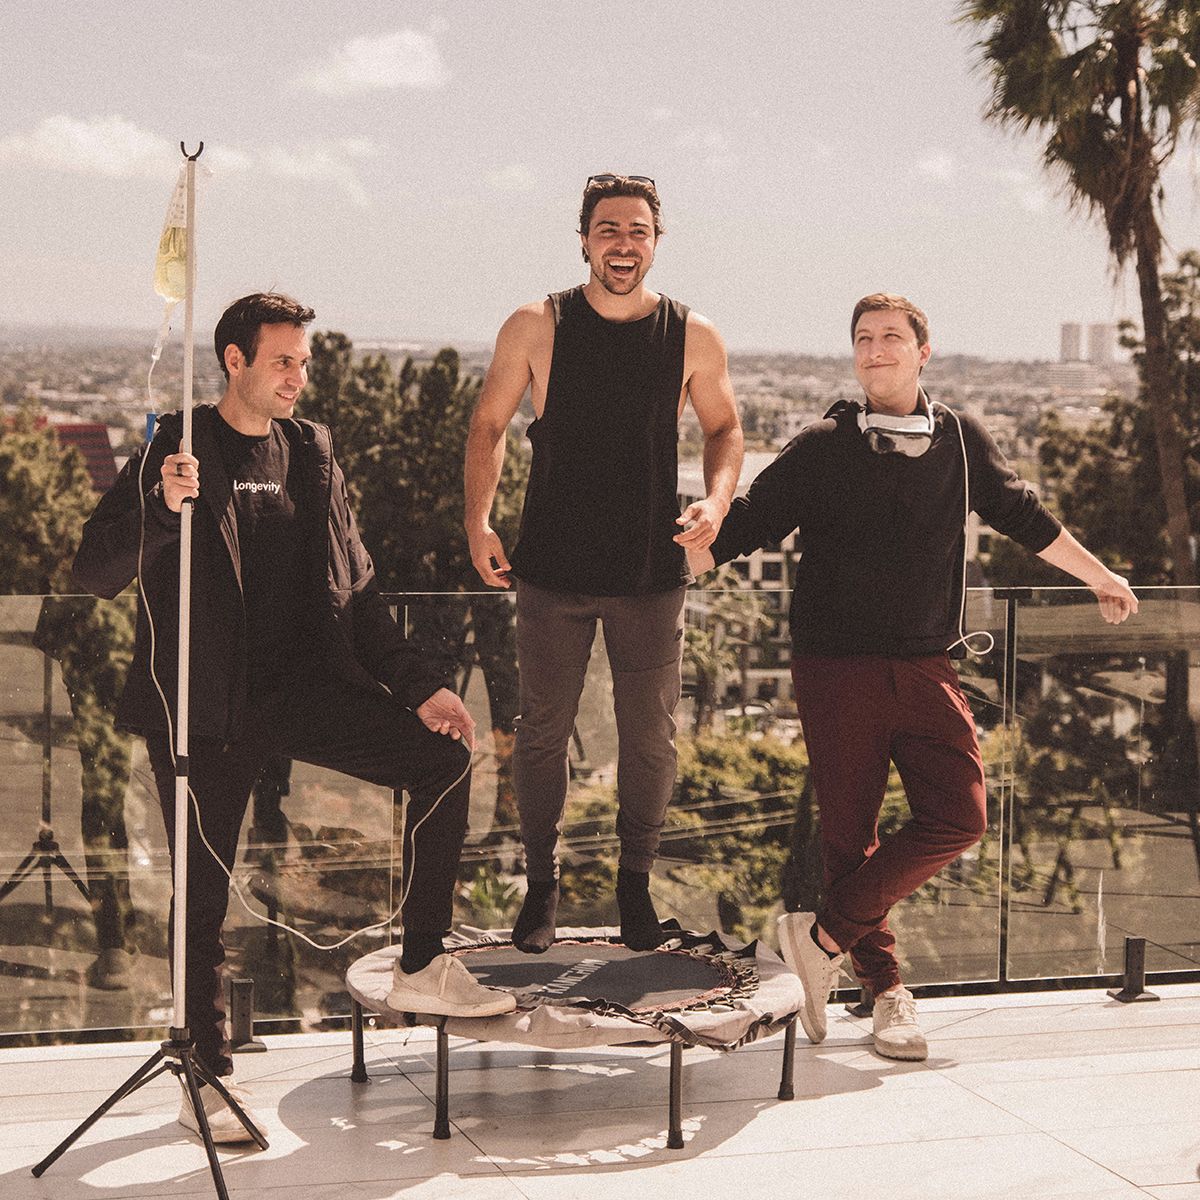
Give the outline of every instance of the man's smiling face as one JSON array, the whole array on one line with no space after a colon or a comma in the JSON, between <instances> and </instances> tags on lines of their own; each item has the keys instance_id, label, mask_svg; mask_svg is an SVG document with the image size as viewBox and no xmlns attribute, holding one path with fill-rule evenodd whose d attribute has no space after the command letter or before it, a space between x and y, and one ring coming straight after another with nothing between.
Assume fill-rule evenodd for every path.
<instances>
[{"instance_id":1,"label":"man's smiling face","mask_svg":"<svg viewBox=\"0 0 1200 1200\"><path fill-rule=\"evenodd\" d=\"M594 278L605 290L615 295L627 295L637 290L652 264L656 243L653 214L647 201L640 197L618 196L600 200L593 211L588 232L580 237Z\"/></svg>"},{"instance_id":2,"label":"man's smiling face","mask_svg":"<svg viewBox=\"0 0 1200 1200\"><path fill-rule=\"evenodd\" d=\"M865 391L872 410L902 415L912 412L917 404L920 371L930 357L931 349L928 343L921 345L907 314L900 310L889 309L863 312L855 327L854 339L855 375Z\"/></svg>"}]
</instances>

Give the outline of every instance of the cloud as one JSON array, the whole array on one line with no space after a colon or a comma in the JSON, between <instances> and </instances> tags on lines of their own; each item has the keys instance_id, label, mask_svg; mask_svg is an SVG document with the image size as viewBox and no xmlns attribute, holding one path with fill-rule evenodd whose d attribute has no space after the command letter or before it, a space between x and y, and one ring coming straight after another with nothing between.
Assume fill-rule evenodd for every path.
<instances>
[{"instance_id":1,"label":"cloud","mask_svg":"<svg viewBox=\"0 0 1200 1200\"><path fill-rule=\"evenodd\" d=\"M346 152L345 147L337 143L316 143L292 148L270 147L262 153L257 169L276 179L328 184L342 191L351 202L360 207L367 207L370 202L368 194Z\"/></svg>"},{"instance_id":2,"label":"cloud","mask_svg":"<svg viewBox=\"0 0 1200 1200\"><path fill-rule=\"evenodd\" d=\"M21 163L62 171L116 179L143 178L163 178L180 159L177 145L158 135L142 129L120 115L80 118L61 114L44 118L31 132L11 134L0 140L0 163Z\"/></svg>"},{"instance_id":3,"label":"cloud","mask_svg":"<svg viewBox=\"0 0 1200 1200\"><path fill-rule=\"evenodd\" d=\"M533 191L538 184L531 170L523 164L515 163L486 172L484 177L487 184L497 191L516 193L525 193Z\"/></svg>"},{"instance_id":4,"label":"cloud","mask_svg":"<svg viewBox=\"0 0 1200 1200\"><path fill-rule=\"evenodd\" d=\"M918 163L916 169L924 177L940 182L948 182L956 177L958 170L958 165L952 156L943 152L939 152L929 155Z\"/></svg>"},{"instance_id":5,"label":"cloud","mask_svg":"<svg viewBox=\"0 0 1200 1200\"><path fill-rule=\"evenodd\" d=\"M432 89L444 86L449 78L449 72L433 37L409 28L375 38L356 38L349 41L336 52L329 63L310 72L301 82L311 90L330 95L341 95L363 91L403 88Z\"/></svg>"},{"instance_id":6,"label":"cloud","mask_svg":"<svg viewBox=\"0 0 1200 1200\"><path fill-rule=\"evenodd\" d=\"M673 119L674 115L674 111L670 108L665 106L656 106L651 109L649 116L653 122L660 123L667 122Z\"/></svg>"},{"instance_id":7,"label":"cloud","mask_svg":"<svg viewBox=\"0 0 1200 1200\"><path fill-rule=\"evenodd\" d=\"M178 144L141 128L119 115L81 119L62 114L48 117L29 132L11 134L0 140L0 165L8 163L43 169L111 179L150 179L168 185L181 161ZM199 166L220 175L260 175L271 179L296 180L335 187L357 206L366 206L370 200L355 164L381 156L382 148L369 137L349 137L331 141L318 141L293 147L244 148L220 143L206 148Z\"/></svg>"}]
</instances>

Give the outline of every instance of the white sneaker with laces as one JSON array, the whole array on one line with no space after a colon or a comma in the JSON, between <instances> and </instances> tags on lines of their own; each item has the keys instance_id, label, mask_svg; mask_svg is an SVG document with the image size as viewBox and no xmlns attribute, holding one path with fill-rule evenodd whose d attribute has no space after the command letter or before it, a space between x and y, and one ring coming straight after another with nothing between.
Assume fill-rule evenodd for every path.
<instances>
[{"instance_id":1,"label":"white sneaker with laces","mask_svg":"<svg viewBox=\"0 0 1200 1200\"><path fill-rule=\"evenodd\" d=\"M252 1143L254 1139L215 1088L203 1083L200 1087L200 1094L213 1142L217 1144ZM190 1131L200 1135L199 1123L193 1109L190 1095L185 1087L178 1118L178 1122ZM243 1110L248 1118L262 1134L264 1128L263 1123L248 1106L245 1091L222 1080L222 1084Z\"/></svg>"},{"instance_id":2,"label":"white sneaker with laces","mask_svg":"<svg viewBox=\"0 0 1200 1200\"><path fill-rule=\"evenodd\" d=\"M799 1014L802 1027L812 1043L824 1041L827 1031L826 1008L835 980L840 973L845 956L840 953L832 957L814 942L811 933L816 921L815 913L785 913L778 919L778 932L781 952L785 961L801 980L805 996L804 1005Z\"/></svg>"},{"instance_id":3,"label":"white sneaker with laces","mask_svg":"<svg viewBox=\"0 0 1200 1200\"><path fill-rule=\"evenodd\" d=\"M398 959L393 966L393 987L386 1000L387 1006L394 1011L417 1014L465 1017L485 1017L503 1014L516 1010L516 998L512 993L478 983L465 965L453 955L444 952L421 970L410 974L403 972Z\"/></svg>"},{"instance_id":4,"label":"white sneaker with laces","mask_svg":"<svg viewBox=\"0 0 1200 1200\"><path fill-rule=\"evenodd\" d=\"M924 1061L928 1054L927 1042L918 1025L914 997L902 984L875 997L873 1012L873 1037L875 1051L884 1057L909 1061Z\"/></svg>"}]
</instances>

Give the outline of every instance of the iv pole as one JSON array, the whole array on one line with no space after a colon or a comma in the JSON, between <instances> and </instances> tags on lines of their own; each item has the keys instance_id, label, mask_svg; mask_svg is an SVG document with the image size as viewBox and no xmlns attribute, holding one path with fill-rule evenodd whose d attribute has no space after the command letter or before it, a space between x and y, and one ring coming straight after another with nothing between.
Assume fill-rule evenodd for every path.
<instances>
[{"instance_id":1,"label":"iv pole","mask_svg":"<svg viewBox=\"0 0 1200 1200\"><path fill-rule=\"evenodd\" d=\"M259 1146L265 1150L269 1144L221 1082L194 1058L194 1043L186 1023L186 958L187 866L189 833L188 732L192 504L189 497L180 508L179 624L174 835L174 908L172 968L173 1020L167 1039L143 1065L48 1155L31 1169L37 1178L109 1109L163 1072L171 1071L179 1080L195 1113L219 1200L229 1199L199 1088L201 1082L212 1086ZM191 156L181 141L180 148L186 160L186 240L183 401L183 452L192 453L193 354L193 307L195 276L194 216L195 208L195 163L203 151L203 141Z\"/></svg>"}]
</instances>

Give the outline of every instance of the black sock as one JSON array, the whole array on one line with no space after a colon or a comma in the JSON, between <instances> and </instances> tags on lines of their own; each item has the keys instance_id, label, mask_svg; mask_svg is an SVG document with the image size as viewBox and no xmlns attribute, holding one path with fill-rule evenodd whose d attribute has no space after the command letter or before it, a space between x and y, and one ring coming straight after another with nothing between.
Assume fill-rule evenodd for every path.
<instances>
[{"instance_id":1,"label":"black sock","mask_svg":"<svg viewBox=\"0 0 1200 1200\"><path fill-rule=\"evenodd\" d=\"M641 951L654 949L664 941L660 923L649 893L649 873L619 868L616 893L620 918L620 939L629 949Z\"/></svg>"},{"instance_id":2,"label":"black sock","mask_svg":"<svg viewBox=\"0 0 1200 1200\"><path fill-rule=\"evenodd\" d=\"M441 935L415 931L404 931L402 950L400 962L402 972L412 974L423 969L444 952Z\"/></svg>"},{"instance_id":3,"label":"black sock","mask_svg":"<svg viewBox=\"0 0 1200 1200\"><path fill-rule=\"evenodd\" d=\"M817 924L815 921L810 928L810 936L815 945L831 960L837 956L837 952L831 952L820 942L817 932Z\"/></svg>"},{"instance_id":4,"label":"black sock","mask_svg":"<svg viewBox=\"0 0 1200 1200\"><path fill-rule=\"evenodd\" d=\"M556 878L548 881L529 880L523 906L512 931L512 942L517 949L525 953L543 953L554 943L556 932L556 913L560 887Z\"/></svg>"}]
</instances>

